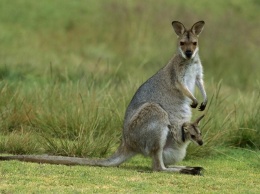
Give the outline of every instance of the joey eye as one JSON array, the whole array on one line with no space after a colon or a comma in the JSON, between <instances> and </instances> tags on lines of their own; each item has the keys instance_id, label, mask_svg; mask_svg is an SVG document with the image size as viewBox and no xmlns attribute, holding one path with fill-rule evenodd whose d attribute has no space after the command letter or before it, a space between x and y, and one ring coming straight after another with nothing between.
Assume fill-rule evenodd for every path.
<instances>
[{"instance_id":1,"label":"joey eye","mask_svg":"<svg viewBox=\"0 0 260 194\"><path fill-rule=\"evenodd\" d=\"M195 139L195 135L191 135L191 138L194 139Z\"/></svg>"},{"instance_id":2,"label":"joey eye","mask_svg":"<svg viewBox=\"0 0 260 194\"><path fill-rule=\"evenodd\" d=\"M196 46L197 44L197 42L193 42L193 45Z\"/></svg>"},{"instance_id":3,"label":"joey eye","mask_svg":"<svg viewBox=\"0 0 260 194\"><path fill-rule=\"evenodd\" d=\"M182 47L185 43L184 42L180 42L180 44Z\"/></svg>"}]
</instances>

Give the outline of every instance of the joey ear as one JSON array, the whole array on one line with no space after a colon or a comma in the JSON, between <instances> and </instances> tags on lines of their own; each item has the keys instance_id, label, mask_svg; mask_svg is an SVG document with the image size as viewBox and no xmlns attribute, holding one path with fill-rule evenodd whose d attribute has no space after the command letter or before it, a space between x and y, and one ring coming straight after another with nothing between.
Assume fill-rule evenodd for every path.
<instances>
[{"instance_id":1,"label":"joey ear","mask_svg":"<svg viewBox=\"0 0 260 194\"><path fill-rule=\"evenodd\" d=\"M186 31L186 29L182 23L177 21L173 21L172 24L174 30L177 35L180 36Z\"/></svg>"},{"instance_id":2,"label":"joey ear","mask_svg":"<svg viewBox=\"0 0 260 194\"><path fill-rule=\"evenodd\" d=\"M205 115L204 114L198 118L194 123L195 124L199 125L199 124L201 120Z\"/></svg>"},{"instance_id":3,"label":"joey ear","mask_svg":"<svg viewBox=\"0 0 260 194\"><path fill-rule=\"evenodd\" d=\"M202 31L204 27L205 23L204 21L199 21L197 22L192 26L191 31L192 33L198 36L199 36L199 35Z\"/></svg>"},{"instance_id":4,"label":"joey ear","mask_svg":"<svg viewBox=\"0 0 260 194\"><path fill-rule=\"evenodd\" d=\"M185 142L186 136L187 131L188 133L188 126L189 124L188 123L184 123L182 126L182 131L181 138L182 136L182 141Z\"/></svg>"},{"instance_id":5,"label":"joey ear","mask_svg":"<svg viewBox=\"0 0 260 194\"><path fill-rule=\"evenodd\" d=\"M188 128L189 124L188 123L184 123L182 126L182 130L183 129L185 133L188 132Z\"/></svg>"}]
</instances>

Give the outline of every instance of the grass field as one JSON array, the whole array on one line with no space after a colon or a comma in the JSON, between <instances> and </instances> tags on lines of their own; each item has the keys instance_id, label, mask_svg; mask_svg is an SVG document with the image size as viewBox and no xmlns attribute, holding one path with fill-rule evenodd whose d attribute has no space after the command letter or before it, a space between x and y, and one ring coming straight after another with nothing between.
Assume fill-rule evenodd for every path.
<instances>
[{"instance_id":1,"label":"grass field","mask_svg":"<svg viewBox=\"0 0 260 194\"><path fill-rule=\"evenodd\" d=\"M86 177L94 177L90 185L98 180L105 185L101 190L96 186L98 192L107 191L112 192L117 189L117 184L107 183L100 175L104 173L108 176L112 171L116 181L124 179L127 186L126 174L133 178L133 186L141 189L144 187L163 188L165 193L173 190L188 191L193 181L201 185L201 190L212 187L212 193L219 191L219 185L226 184L225 192L245 191L242 182L252 180L248 193L257 193L255 178L260 178L257 168L251 166L259 165L260 133L260 68L259 61L260 27L259 2L254 0L211 1L199 0L195 2L191 0L137 1L121 1L117 0L103 1L87 0L89 1L50 0L40 1L26 0L0 1L0 154L28 154L45 153L58 155L88 157L104 157L112 153L119 144L125 109L137 88L147 79L167 63L176 50L176 37L171 26L171 20L178 20L189 26L199 20L205 20L206 24L200 38L200 55L204 68L206 89L210 102L205 112L206 116L201 125L205 145L201 147L190 145L185 163L204 166L207 170L204 177L192 177L154 173L141 175L135 170L135 163L142 165L143 159L137 159L126 165L126 169L104 168L67 167L18 163L14 162L1 162L1 170L5 171L4 178L0 178L2 192L18 192L13 185L9 191L7 187L17 182L21 185L18 188L25 192L28 188L21 181L26 173L26 179L40 189L31 191L45 191L49 181L41 188L42 181L36 177L46 176L52 179L59 177L61 172L72 174L72 179L82 185ZM52 193L58 191L64 185L76 192L74 181L64 180L60 187L53 187ZM228 188L229 171L233 176L234 184ZM246 161L246 157L253 158L249 166L240 160ZM143 175L146 182L143 186L137 180ZM194 118L201 114L198 110L193 110ZM161 182L162 187L156 187L155 181ZM83 179L76 177L81 170ZM198 91L195 96L201 101L201 97ZM173 184L176 176L178 180L178 185ZM214 176L218 182L214 186ZM168 181L164 184L164 175ZM239 153L235 158L232 153ZM178 188L182 182L184 187ZM239 152L233 149L239 147ZM148 167L150 162L144 162ZM85 192L83 186L78 186ZM228 153L223 154L219 149ZM32 175L36 171L39 175ZM12 169L17 175L12 174Z\"/></svg>"},{"instance_id":2,"label":"grass field","mask_svg":"<svg viewBox=\"0 0 260 194\"><path fill-rule=\"evenodd\" d=\"M260 160L260 155L246 150L228 149L220 150L223 154L218 156L193 159L181 163L184 165L199 165L205 167L204 176L194 176L166 173L150 172L150 160L142 157L137 157L117 168L84 167L76 166L72 167L51 165L24 163L14 161L2 162L0 172L0 192L3 193L224 193L230 193L234 194L245 193L255 194L259 193L260 187L260 177L259 164L255 163Z\"/></svg>"}]
</instances>

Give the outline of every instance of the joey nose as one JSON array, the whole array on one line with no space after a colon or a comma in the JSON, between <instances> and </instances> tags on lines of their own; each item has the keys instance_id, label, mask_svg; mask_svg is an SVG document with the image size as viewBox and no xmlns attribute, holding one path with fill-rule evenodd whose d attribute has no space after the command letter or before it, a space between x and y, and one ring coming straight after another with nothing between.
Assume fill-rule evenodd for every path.
<instances>
[{"instance_id":1,"label":"joey nose","mask_svg":"<svg viewBox=\"0 0 260 194\"><path fill-rule=\"evenodd\" d=\"M191 50L187 50L186 52L185 50L185 54L187 58L191 58L192 54L192 51Z\"/></svg>"},{"instance_id":2,"label":"joey nose","mask_svg":"<svg viewBox=\"0 0 260 194\"><path fill-rule=\"evenodd\" d=\"M203 141L201 140L202 141L198 141L198 143L201 147L203 145Z\"/></svg>"}]
</instances>

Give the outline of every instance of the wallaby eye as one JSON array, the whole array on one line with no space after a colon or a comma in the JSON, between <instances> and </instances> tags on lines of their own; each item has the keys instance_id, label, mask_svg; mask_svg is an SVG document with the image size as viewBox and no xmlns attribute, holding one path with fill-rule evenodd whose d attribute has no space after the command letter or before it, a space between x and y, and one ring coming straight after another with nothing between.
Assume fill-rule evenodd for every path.
<instances>
[{"instance_id":1,"label":"wallaby eye","mask_svg":"<svg viewBox=\"0 0 260 194\"><path fill-rule=\"evenodd\" d=\"M195 135L191 135L191 138L194 139L195 139Z\"/></svg>"},{"instance_id":2,"label":"wallaby eye","mask_svg":"<svg viewBox=\"0 0 260 194\"><path fill-rule=\"evenodd\" d=\"M180 42L180 44L182 47L185 43L184 42Z\"/></svg>"},{"instance_id":3,"label":"wallaby eye","mask_svg":"<svg viewBox=\"0 0 260 194\"><path fill-rule=\"evenodd\" d=\"M196 46L197 44L197 42L193 42L193 45Z\"/></svg>"}]
</instances>

